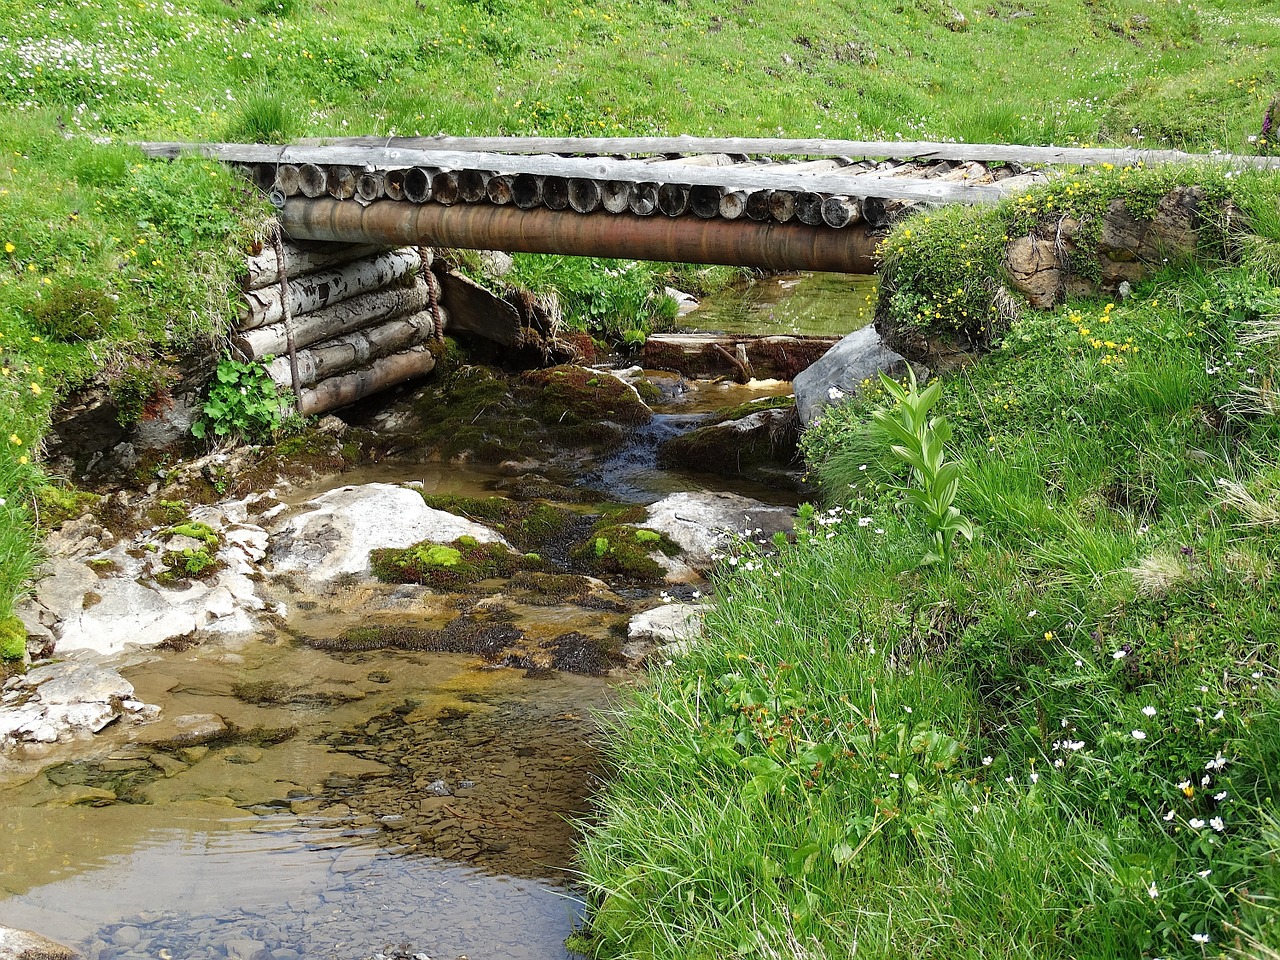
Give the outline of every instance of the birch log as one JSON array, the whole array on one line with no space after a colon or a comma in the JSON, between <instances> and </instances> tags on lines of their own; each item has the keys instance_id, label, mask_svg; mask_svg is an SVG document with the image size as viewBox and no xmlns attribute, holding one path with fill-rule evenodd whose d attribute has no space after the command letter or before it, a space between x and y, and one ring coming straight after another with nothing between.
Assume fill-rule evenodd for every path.
<instances>
[{"instance_id":1,"label":"birch log","mask_svg":"<svg viewBox=\"0 0 1280 960\"><path fill-rule=\"evenodd\" d=\"M411 286L391 288L361 295L293 319L294 346L304 347L383 320L412 314L429 307L430 293L427 284L420 278ZM233 335L232 344L244 358L253 359L281 355L287 348L287 335L283 323L277 322Z\"/></svg>"},{"instance_id":2,"label":"birch log","mask_svg":"<svg viewBox=\"0 0 1280 960\"><path fill-rule=\"evenodd\" d=\"M659 210L667 216L672 217L680 216L688 209L689 189L688 185L665 183L659 186L657 192L657 205Z\"/></svg>"},{"instance_id":3,"label":"birch log","mask_svg":"<svg viewBox=\"0 0 1280 960\"><path fill-rule=\"evenodd\" d=\"M717 212L721 218L729 220L739 219L746 214L747 203L749 195L746 191L730 191L723 194L719 200Z\"/></svg>"},{"instance_id":4,"label":"birch log","mask_svg":"<svg viewBox=\"0 0 1280 960\"><path fill-rule=\"evenodd\" d=\"M357 177L356 173L350 166L342 165L336 165L329 168L326 175L326 192L335 199L344 200L354 196Z\"/></svg>"},{"instance_id":5,"label":"birch log","mask_svg":"<svg viewBox=\"0 0 1280 960\"><path fill-rule=\"evenodd\" d=\"M613 214L620 214L628 211L630 202L631 190L630 185L623 181L612 180L601 183L602 203L605 210Z\"/></svg>"},{"instance_id":6,"label":"birch log","mask_svg":"<svg viewBox=\"0 0 1280 960\"><path fill-rule=\"evenodd\" d=\"M434 333L434 320L430 312L426 311L317 343L308 349L299 349L296 354L299 383L304 386L311 386L319 381L365 366L371 361L430 340ZM277 384L287 388L293 386L289 357L279 357L268 366L268 373Z\"/></svg>"},{"instance_id":7,"label":"birch log","mask_svg":"<svg viewBox=\"0 0 1280 960\"><path fill-rule=\"evenodd\" d=\"M513 202L513 184L514 178L510 175L497 175L490 178L486 187L486 195L489 202L500 206L509 204Z\"/></svg>"},{"instance_id":8,"label":"birch log","mask_svg":"<svg viewBox=\"0 0 1280 960\"><path fill-rule=\"evenodd\" d=\"M797 194L791 191L783 190L768 191L766 197L765 216L756 219L771 219L780 223L788 223L795 215Z\"/></svg>"},{"instance_id":9,"label":"birch log","mask_svg":"<svg viewBox=\"0 0 1280 960\"><path fill-rule=\"evenodd\" d=\"M631 213L640 216L651 216L658 206L658 184L651 182L642 182L631 185L628 200L628 208Z\"/></svg>"},{"instance_id":10,"label":"birch log","mask_svg":"<svg viewBox=\"0 0 1280 960\"><path fill-rule=\"evenodd\" d=\"M415 346L406 351L376 360L366 368L320 381L313 387L301 389L297 398L298 411L305 416L322 414L408 380L431 372L435 365L435 356L424 346Z\"/></svg>"},{"instance_id":11,"label":"birch log","mask_svg":"<svg viewBox=\"0 0 1280 960\"><path fill-rule=\"evenodd\" d=\"M754 221L764 221L770 218L771 214L770 206L772 193L779 191L763 190L757 190L748 193L745 210L747 217Z\"/></svg>"},{"instance_id":12,"label":"birch log","mask_svg":"<svg viewBox=\"0 0 1280 960\"><path fill-rule=\"evenodd\" d=\"M347 245L324 243L303 247L287 242L284 246L285 259L284 266L288 277L292 278L337 264L345 263L370 256L383 248L373 245ZM274 250L266 246L260 253L248 257L246 261L247 269L242 285L245 290L252 290L278 283L279 279L278 263Z\"/></svg>"},{"instance_id":13,"label":"birch log","mask_svg":"<svg viewBox=\"0 0 1280 960\"><path fill-rule=\"evenodd\" d=\"M300 190L299 172L297 166L292 164L281 164L276 170L273 188L278 190L287 197L297 195Z\"/></svg>"},{"instance_id":14,"label":"birch log","mask_svg":"<svg viewBox=\"0 0 1280 960\"><path fill-rule=\"evenodd\" d=\"M322 195L326 192L326 174L323 168L313 163L304 163L298 166L299 191L302 195L313 199Z\"/></svg>"},{"instance_id":15,"label":"birch log","mask_svg":"<svg viewBox=\"0 0 1280 960\"><path fill-rule=\"evenodd\" d=\"M358 200L367 203L381 198L385 192L385 176L375 171L362 173L356 180L355 187L355 195Z\"/></svg>"},{"instance_id":16,"label":"birch log","mask_svg":"<svg viewBox=\"0 0 1280 960\"><path fill-rule=\"evenodd\" d=\"M421 258L415 249L407 247L350 263L340 268L302 276L289 284L289 309L294 317L308 314L318 309L385 286L418 270ZM283 319L284 312L278 288L267 287L246 292L240 318L239 329L250 330Z\"/></svg>"}]
</instances>

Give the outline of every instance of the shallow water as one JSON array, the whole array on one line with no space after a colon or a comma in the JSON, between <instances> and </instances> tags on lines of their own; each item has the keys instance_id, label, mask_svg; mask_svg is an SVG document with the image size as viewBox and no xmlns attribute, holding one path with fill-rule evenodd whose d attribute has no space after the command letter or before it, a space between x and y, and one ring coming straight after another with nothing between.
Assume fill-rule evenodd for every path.
<instances>
[{"instance_id":1,"label":"shallow water","mask_svg":"<svg viewBox=\"0 0 1280 960\"><path fill-rule=\"evenodd\" d=\"M820 335L843 336L872 322L878 282L875 276L816 273L803 273L798 275L771 276L717 295L681 319L681 326L690 330L723 332L731 334Z\"/></svg>"},{"instance_id":2,"label":"shallow water","mask_svg":"<svg viewBox=\"0 0 1280 960\"><path fill-rule=\"evenodd\" d=\"M559 958L580 908L564 870L573 842L570 818L582 815L597 772L589 711L606 705L608 683L561 673L529 679L522 671L486 668L471 657L388 651L338 657L284 642L137 656L127 675L143 699L162 705L167 716L215 712L231 723L236 735L203 747L183 749L142 744L149 727L117 728L103 735L100 757L56 765L28 782L0 792L10 828L0 834L4 870L0 923L34 930L82 949L89 958L364 957L399 947L432 956ZM106 790L120 798L98 808Z\"/></svg>"}]
</instances>

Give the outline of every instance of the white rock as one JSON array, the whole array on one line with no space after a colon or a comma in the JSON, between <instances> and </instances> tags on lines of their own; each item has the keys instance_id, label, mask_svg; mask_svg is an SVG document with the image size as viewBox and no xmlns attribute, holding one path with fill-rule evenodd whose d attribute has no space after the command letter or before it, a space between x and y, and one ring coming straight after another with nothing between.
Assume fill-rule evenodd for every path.
<instances>
[{"instance_id":1,"label":"white rock","mask_svg":"<svg viewBox=\"0 0 1280 960\"><path fill-rule=\"evenodd\" d=\"M769 538L776 532L793 530L794 512L791 508L769 505L736 494L703 492L672 494L648 507L645 527L665 534L682 549L684 563L703 572L713 565L712 555L729 553L736 539L748 537L756 541Z\"/></svg>"},{"instance_id":2,"label":"white rock","mask_svg":"<svg viewBox=\"0 0 1280 960\"><path fill-rule=\"evenodd\" d=\"M705 604L672 603L662 605L634 616L628 624L628 636L631 641L666 644L698 638L701 634L703 618L707 609Z\"/></svg>"},{"instance_id":3,"label":"white rock","mask_svg":"<svg viewBox=\"0 0 1280 960\"><path fill-rule=\"evenodd\" d=\"M0 960L23 960L23 958L45 958L45 960L77 960L81 955L62 945L31 932L12 928L0 927Z\"/></svg>"},{"instance_id":4,"label":"white rock","mask_svg":"<svg viewBox=\"0 0 1280 960\"><path fill-rule=\"evenodd\" d=\"M127 644L154 645L191 634L199 626L193 609L173 605L161 592L127 580L111 579L102 582L97 591L102 598L100 602L62 621L57 647L59 651L86 649L104 655L119 653Z\"/></svg>"},{"instance_id":5,"label":"white rock","mask_svg":"<svg viewBox=\"0 0 1280 960\"><path fill-rule=\"evenodd\" d=\"M270 554L275 572L300 572L315 580L327 580L342 574L367 574L371 550L379 548L402 548L424 541L447 543L467 535L483 543L507 543L500 535L485 526L427 506L417 491L383 482L338 488L312 500L298 513L273 526Z\"/></svg>"}]
</instances>

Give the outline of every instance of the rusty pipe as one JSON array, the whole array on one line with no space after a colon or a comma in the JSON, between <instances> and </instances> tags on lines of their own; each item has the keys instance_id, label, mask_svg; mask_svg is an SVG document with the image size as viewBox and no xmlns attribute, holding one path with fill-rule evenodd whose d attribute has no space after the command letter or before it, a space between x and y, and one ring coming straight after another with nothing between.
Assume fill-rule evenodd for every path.
<instances>
[{"instance_id":1,"label":"rusty pipe","mask_svg":"<svg viewBox=\"0 0 1280 960\"><path fill-rule=\"evenodd\" d=\"M865 224L855 224L844 230L743 220L649 217L621 214L603 218L538 208L524 211L512 206L460 205L449 207L382 200L366 205L323 198L309 200L298 197L287 199L279 217L286 232L296 240L450 247L736 265L778 270L811 270L867 274L875 270L875 246L881 236Z\"/></svg>"}]
</instances>

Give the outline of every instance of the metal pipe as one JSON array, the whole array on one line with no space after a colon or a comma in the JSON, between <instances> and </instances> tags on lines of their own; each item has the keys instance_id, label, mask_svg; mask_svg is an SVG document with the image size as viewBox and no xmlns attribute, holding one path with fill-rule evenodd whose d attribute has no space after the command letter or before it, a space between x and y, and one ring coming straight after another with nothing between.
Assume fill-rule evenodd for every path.
<instances>
[{"instance_id":1,"label":"metal pipe","mask_svg":"<svg viewBox=\"0 0 1280 960\"><path fill-rule=\"evenodd\" d=\"M545 209L520 210L511 206L459 205L448 207L382 200L366 205L325 199L288 198L279 217L289 236L298 240L433 246L738 265L780 270L812 270L867 274L875 270L875 248L880 235L862 223L837 231L825 227L712 219L641 217L625 214L602 218Z\"/></svg>"}]
</instances>

